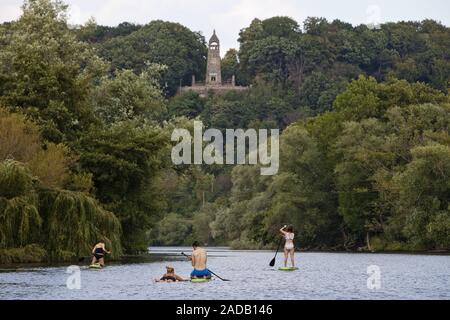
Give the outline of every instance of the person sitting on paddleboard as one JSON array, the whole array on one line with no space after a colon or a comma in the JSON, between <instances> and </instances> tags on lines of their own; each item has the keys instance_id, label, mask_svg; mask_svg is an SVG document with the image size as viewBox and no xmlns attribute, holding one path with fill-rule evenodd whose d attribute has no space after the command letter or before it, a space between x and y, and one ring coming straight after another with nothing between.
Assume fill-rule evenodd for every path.
<instances>
[{"instance_id":1,"label":"person sitting on paddleboard","mask_svg":"<svg viewBox=\"0 0 450 320\"><path fill-rule=\"evenodd\" d=\"M94 247L92 251L93 257L91 265L98 263L99 263L103 268L105 264L104 261L104 257L105 253L106 253L110 254L111 252L106 250L105 246L105 242L104 240L100 240Z\"/></svg>"},{"instance_id":2,"label":"person sitting on paddleboard","mask_svg":"<svg viewBox=\"0 0 450 320\"><path fill-rule=\"evenodd\" d=\"M194 269L191 274L191 278L195 279L198 278L204 278L208 279L211 278L211 274L209 270L208 270L206 266L207 258L207 254L206 250L200 247L199 243L196 241L192 244L193 250L191 258L192 264L192 265Z\"/></svg>"},{"instance_id":3,"label":"person sitting on paddleboard","mask_svg":"<svg viewBox=\"0 0 450 320\"><path fill-rule=\"evenodd\" d=\"M166 273L159 279L155 279L155 282L172 282L183 281L187 281L187 280L181 277L176 274L174 269L172 266L168 265L167 267L166 265Z\"/></svg>"},{"instance_id":4,"label":"person sitting on paddleboard","mask_svg":"<svg viewBox=\"0 0 450 320\"><path fill-rule=\"evenodd\" d=\"M284 262L284 266L287 267L287 263L289 255L290 255L291 259L292 267L295 267L295 257L294 259L295 249L294 242L293 242L295 234L294 234L292 226L285 226L279 230L282 233L285 240L284 252L285 258Z\"/></svg>"}]
</instances>

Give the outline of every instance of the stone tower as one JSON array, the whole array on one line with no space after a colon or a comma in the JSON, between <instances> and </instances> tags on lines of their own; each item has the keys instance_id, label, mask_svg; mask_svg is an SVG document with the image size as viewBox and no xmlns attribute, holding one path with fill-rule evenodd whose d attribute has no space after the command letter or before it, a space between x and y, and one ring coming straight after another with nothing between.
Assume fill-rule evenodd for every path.
<instances>
[{"instance_id":1,"label":"stone tower","mask_svg":"<svg viewBox=\"0 0 450 320\"><path fill-rule=\"evenodd\" d=\"M180 86L179 93L191 91L198 93L202 97L206 97L211 91L215 94L223 94L230 91L241 91L248 90L248 87L240 86L236 86L236 79L233 74L230 82L230 79L225 79L225 82L222 82L221 69L220 42L214 29L213 34L208 43L208 52L206 74L205 82L200 82L196 83L195 75L192 75L191 86Z\"/></svg>"},{"instance_id":2,"label":"stone tower","mask_svg":"<svg viewBox=\"0 0 450 320\"><path fill-rule=\"evenodd\" d=\"M220 44L220 42L214 30L213 34L209 41L208 55L207 60L206 85L215 86L215 85L222 86L221 69Z\"/></svg>"}]
</instances>

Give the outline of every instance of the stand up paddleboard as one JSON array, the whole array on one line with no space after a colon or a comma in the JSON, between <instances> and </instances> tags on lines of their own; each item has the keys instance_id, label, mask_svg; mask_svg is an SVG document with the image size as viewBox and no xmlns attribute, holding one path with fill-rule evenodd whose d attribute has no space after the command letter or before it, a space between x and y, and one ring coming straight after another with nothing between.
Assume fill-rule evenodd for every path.
<instances>
[{"instance_id":1,"label":"stand up paddleboard","mask_svg":"<svg viewBox=\"0 0 450 320\"><path fill-rule=\"evenodd\" d=\"M211 279L200 278L194 279L196 278L192 279L191 278L191 282L196 283L203 283L211 281Z\"/></svg>"},{"instance_id":2,"label":"stand up paddleboard","mask_svg":"<svg viewBox=\"0 0 450 320\"><path fill-rule=\"evenodd\" d=\"M296 267L281 267L277 269L280 271L294 271L300 269Z\"/></svg>"}]
</instances>

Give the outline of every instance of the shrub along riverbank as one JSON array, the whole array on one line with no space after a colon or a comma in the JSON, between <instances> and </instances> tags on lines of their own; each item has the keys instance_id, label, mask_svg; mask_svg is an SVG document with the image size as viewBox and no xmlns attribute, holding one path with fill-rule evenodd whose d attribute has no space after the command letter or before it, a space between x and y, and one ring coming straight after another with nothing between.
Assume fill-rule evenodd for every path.
<instances>
[{"instance_id":1,"label":"shrub along riverbank","mask_svg":"<svg viewBox=\"0 0 450 320\"><path fill-rule=\"evenodd\" d=\"M66 261L90 254L92 245L99 239L105 239L112 250L112 258L121 256L120 235L120 223L114 215L100 207L97 201L83 193L56 189L45 189L39 186L39 181L33 181L33 177L26 167L16 161L4 161L0 166L0 249L0 263L34 262L51 261Z\"/></svg>"}]
</instances>

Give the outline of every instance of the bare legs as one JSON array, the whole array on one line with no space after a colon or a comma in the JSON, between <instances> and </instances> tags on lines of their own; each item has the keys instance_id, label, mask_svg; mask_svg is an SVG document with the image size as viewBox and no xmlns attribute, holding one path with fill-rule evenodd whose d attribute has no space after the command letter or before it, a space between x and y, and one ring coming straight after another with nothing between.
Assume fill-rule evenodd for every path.
<instances>
[{"instance_id":1,"label":"bare legs","mask_svg":"<svg viewBox=\"0 0 450 320\"><path fill-rule=\"evenodd\" d=\"M295 249L286 249L285 247L284 252L284 266L287 267L287 264L289 256L290 255L292 267L295 267Z\"/></svg>"},{"instance_id":2,"label":"bare legs","mask_svg":"<svg viewBox=\"0 0 450 320\"><path fill-rule=\"evenodd\" d=\"M292 267L295 267L295 256L294 258L295 253L295 249L291 249L290 252Z\"/></svg>"},{"instance_id":3,"label":"bare legs","mask_svg":"<svg viewBox=\"0 0 450 320\"><path fill-rule=\"evenodd\" d=\"M92 259L91 265L93 265L97 263L99 263L103 268L105 264L104 263L104 258L97 259L94 255Z\"/></svg>"}]
</instances>

